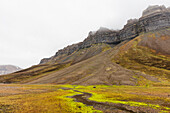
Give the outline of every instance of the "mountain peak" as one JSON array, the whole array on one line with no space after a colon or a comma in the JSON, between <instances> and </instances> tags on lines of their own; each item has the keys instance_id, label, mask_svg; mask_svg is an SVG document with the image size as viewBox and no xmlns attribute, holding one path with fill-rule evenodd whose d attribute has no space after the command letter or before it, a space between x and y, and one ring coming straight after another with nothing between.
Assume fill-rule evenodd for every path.
<instances>
[{"instance_id":1,"label":"mountain peak","mask_svg":"<svg viewBox=\"0 0 170 113\"><path fill-rule=\"evenodd\" d=\"M0 65L0 75L8 74L11 73L21 70L21 68L17 66L11 65Z\"/></svg>"},{"instance_id":2,"label":"mountain peak","mask_svg":"<svg viewBox=\"0 0 170 113\"><path fill-rule=\"evenodd\" d=\"M167 8L163 5L158 6L160 5L152 5L151 7L151 4L148 8L143 11L142 17L147 16L152 14L164 12L169 11L169 8Z\"/></svg>"},{"instance_id":3,"label":"mountain peak","mask_svg":"<svg viewBox=\"0 0 170 113\"><path fill-rule=\"evenodd\" d=\"M165 6L154 5L156 6L149 6L147 9L143 11L143 15L141 18L137 19L130 19L128 20L126 25L124 25L123 29L119 30L111 30L107 28L103 27L101 27L96 31L90 31L88 36L84 41L77 44L74 44L70 46L68 46L58 51L54 57L48 58L41 60L40 64L42 64L53 61L52 63L55 63L57 58L58 59L59 59L64 56L67 56L73 53L82 49L90 47L94 44L102 43L111 44L117 44L125 40L128 40L134 38L140 34L140 33L144 33L152 31L160 30L165 28L169 28L170 26L170 10L169 12L170 8L166 8Z\"/></svg>"},{"instance_id":4,"label":"mountain peak","mask_svg":"<svg viewBox=\"0 0 170 113\"><path fill-rule=\"evenodd\" d=\"M19 82L33 84L47 83L64 84L94 85L98 84L117 85L136 85L144 78L153 82L158 82L159 80L157 78L159 74L163 75L165 78L169 79L169 63L170 65L169 57L166 57L170 55L169 47L170 39L170 14L169 9L164 6L149 6L143 13L143 17L136 19L132 19L128 20L126 25L120 30L115 31L107 28L101 27L96 31L91 31L88 36L85 40L79 43L70 45L60 50L53 56L49 58L42 59L39 65L36 65L24 70L14 73L0 77L0 82L7 83L17 83ZM157 77L150 76L154 74ZM164 57L161 55L166 55Z\"/></svg>"}]
</instances>

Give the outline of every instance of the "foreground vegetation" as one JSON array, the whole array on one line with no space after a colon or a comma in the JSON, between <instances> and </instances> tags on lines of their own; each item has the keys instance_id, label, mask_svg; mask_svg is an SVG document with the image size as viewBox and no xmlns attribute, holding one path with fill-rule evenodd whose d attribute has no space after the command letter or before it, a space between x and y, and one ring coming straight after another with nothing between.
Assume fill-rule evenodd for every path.
<instances>
[{"instance_id":1,"label":"foreground vegetation","mask_svg":"<svg viewBox=\"0 0 170 113\"><path fill-rule=\"evenodd\" d=\"M122 104L139 107L144 107L145 109L149 107L155 109L159 109L161 113L162 112L166 112L170 111L170 98L169 96L170 92L170 88L168 87L151 87L135 86L97 86L96 89L92 88L92 86L88 87L82 87L81 91L89 92L93 94L93 96L89 99L92 100L100 102L107 102L119 104Z\"/></svg>"},{"instance_id":2,"label":"foreground vegetation","mask_svg":"<svg viewBox=\"0 0 170 113\"><path fill-rule=\"evenodd\" d=\"M4 113L8 112L23 113L40 113L44 112L55 113L61 113L80 112L97 112L97 110L94 110L93 107L89 106L85 106L84 104L72 101L74 100L66 97L69 96L78 94L80 94L71 90L64 90L60 89L61 87L62 86L48 85L1 85L0 95L1 94L3 94L4 95L0 97L0 112L4 112ZM6 88L8 89L10 90L6 90Z\"/></svg>"},{"instance_id":3,"label":"foreground vegetation","mask_svg":"<svg viewBox=\"0 0 170 113\"><path fill-rule=\"evenodd\" d=\"M170 88L168 87L159 87L125 86L103 86L105 85L100 86L98 85L94 87L95 86L87 86L65 85L17 85L13 84L15 85L0 85L0 112L4 113L9 112L22 113L40 113L44 112L55 113L53 112L60 113L75 113L79 112L86 113L98 113L103 111L96 110L91 106L87 106L84 104L79 102L75 102L73 98L67 97L79 94L83 92L87 92L93 94L89 99L94 101L101 102L107 102L117 104L128 105L129 107L132 106L140 108L150 108L160 112L170 112ZM76 91L80 91L81 92L76 92Z\"/></svg>"}]
</instances>

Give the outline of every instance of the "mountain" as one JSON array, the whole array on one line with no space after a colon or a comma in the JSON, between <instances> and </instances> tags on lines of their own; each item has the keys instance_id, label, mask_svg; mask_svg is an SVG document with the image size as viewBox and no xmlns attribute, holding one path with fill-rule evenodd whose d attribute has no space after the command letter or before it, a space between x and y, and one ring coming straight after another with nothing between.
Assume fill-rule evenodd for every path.
<instances>
[{"instance_id":1,"label":"mountain","mask_svg":"<svg viewBox=\"0 0 170 113\"><path fill-rule=\"evenodd\" d=\"M145 10L144 10L141 18L137 19L132 19L128 20L126 25L122 29L118 31L112 30L106 29L108 28L103 28L101 27L98 31L94 32L90 31L88 37L82 42L68 46L63 49L59 50L55 55L50 58L46 58L41 60L40 64L46 63L50 61L54 61L63 56L67 56L73 53L74 52L82 49L91 47L94 44L102 43L111 44L117 44L125 40L131 39L136 37L140 35L141 33L145 33L162 29L169 28L170 26L170 19L169 21L170 15L170 11L164 6L159 6L155 5L157 6L150 6Z\"/></svg>"},{"instance_id":2,"label":"mountain","mask_svg":"<svg viewBox=\"0 0 170 113\"><path fill-rule=\"evenodd\" d=\"M2 75L11 73L21 70L21 68L13 65L0 65L0 75Z\"/></svg>"},{"instance_id":3,"label":"mountain","mask_svg":"<svg viewBox=\"0 0 170 113\"><path fill-rule=\"evenodd\" d=\"M150 6L145 10L143 12L142 16L138 19L132 19L128 20L126 25L120 30L112 30L102 27L96 31L90 31L88 37L82 42L68 46L63 49L59 50L55 55L49 58L45 58L40 61L40 64L31 67L27 69L16 72L5 76L5 79L2 75L0 78L0 82L7 83L15 83L38 84L50 83L55 84L69 84L92 85L99 84L114 85L143 85L161 82L170 80L170 26L170 10L164 6L159 6Z\"/></svg>"},{"instance_id":4,"label":"mountain","mask_svg":"<svg viewBox=\"0 0 170 113\"><path fill-rule=\"evenodd\" d=\"M159 78L159 80L166 80L170 81L170 29L165 29L163 30L142 34L134 39L125 44L119 48L119 52L115 55L113 61L125 68L133 70L137 70L146 74L151 75L155 77Z\"/></svg>"}]
</instances>

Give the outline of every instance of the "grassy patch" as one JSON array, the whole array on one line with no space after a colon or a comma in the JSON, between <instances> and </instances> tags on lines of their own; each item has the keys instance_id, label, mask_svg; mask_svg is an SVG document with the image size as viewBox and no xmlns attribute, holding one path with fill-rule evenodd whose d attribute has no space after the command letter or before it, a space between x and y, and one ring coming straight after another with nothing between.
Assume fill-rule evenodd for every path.
<instances>
[{"instance_id":1,"label":"grassy patch","mask_svg":"<svg viewBox=\"0 0 170 113\"><path fill-rule=\"evenodd\" d=\"M170 91L169 87L150 87L132 86L96 86L96 88L93 88L93 86L88 86L86 87L80 86L77 87L80 91L89 92L93 94L93 96L89 98L91 100L101 102L107 102L120 104L124 104L132 106L137 106L150 107L154 109L158 109L163 112L169 112L170 110L170 99L168 96L168 95L170 92Z\"/></svg>"},{"instance_id":2,"label":"grassy patch","mask_svg":"<svg viewBox=\"0 0 170 113\"><path fill-rule=\"evenodd\" d=\"M100 113L101 111L96 110L91 106L87 106L82 103L78 102L74 102L72 98L68 98L68 96L72 96L78 94L82 94L79 92L74 92L74 90L77 90L83 92L87 92L92 94L94 95L88 99L99 102L108 102L118 104L123 104L133 106L145 107L149 107L155 109L157 109L163 112L169 112L170 110L170 98L169 96L170 92L170 88L168 87L153 87L131 86L120 86L94 85L89 86L71 85L48 85L50 84L42 85L16 85L12 84L10 85L0 85L0 93L2 92L7 95L0 96L0 112L4 112L27 113L38 113L47 112L52 113L56 112L69 113L76 113L80 112L85 113ZM63 88L67 89L65 90L61 89ZM15 91L15 93L12 92ZM6 90L9 89L11 90Z\"/></svg>"},{"instance_id":3,"label":"grassy patch","mask_svg":"<svg viewBox=\"0 0 170 113\"><path fill-rule=\"evenodd\" d=\"M42 85L25 85L24 88L24 90L36 90L43 89L47 91L43 92L37 92L35 93L31 92L24 94L20 94L8 96L0 97L0 110L5 112L26 113L40 113L44 112L53 113L76 113L81 112L86 113L99 112L101 111L95 110L94 111L93 107L84 105L84 104L78 102L74 102L73 99L69 98L66 97L71 95L80 94L71 90L67 90L57 89L62 86L47 85L48 86ZM67 86L63 86L62 87L66 87ZM47 88L48 90L48 91L46 90Z\"/></svg>"}]
</instances>

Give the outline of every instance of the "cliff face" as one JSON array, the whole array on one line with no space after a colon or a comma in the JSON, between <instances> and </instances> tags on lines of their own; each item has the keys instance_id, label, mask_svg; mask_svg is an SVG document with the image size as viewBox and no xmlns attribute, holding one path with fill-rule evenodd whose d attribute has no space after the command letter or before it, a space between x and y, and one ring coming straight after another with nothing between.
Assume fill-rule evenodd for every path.
<instances>
[{"instance_id":1,"label":"cliff face","mask_svg":"<svg viewBox=\"0 0 170 113\"><path fill-rule=\"evenodd\" d=\"M160 6L156 5L154 6L150 6L145 10L143 12L142 16L147 16L151 14L156 13L167 11L168 7L167 9L164 5Z\"/></svg>"},{"instance_id":2,"label":"cliff face","mask_svg":"<svg viewBox=\"0 0 170 113\"><path fill-rule=\"evenodd\" d=\"M81 49L90 47L92 44L103 43L115 44L128 39L131 39L139 35L140 33L153 31L162 29L170 27L170 8L166 8L165 6L159 6L155 5L157 6L150 6L145 10L144 10L141 18L137 19L132 19L128 20L126 25L122 29L118 31L110 30L106 28L100 28L98 31L94 32L90 32L88 36L84 41L77 44L74 44L70 46L65 47L65 48L58 51L55 55L50 58L46 58L41 60L40 64L43 64L48 62L55 57L60 57L64 55L69 55L76 51L80 50Z\"/></svg>"},{"instance_id":3,"label":"cliff face","mask_svg":"<svg viewBox=\"0 0 170 113\"><path fill-rule=\"evenodd\" d=\"M153 6L153 9L151 6L143 12L146 12L142 14L144 15L139 19L138 26L139 29L141 28L146 32L157 30L164 28L170 27L170 11L167 7L166 9L165 6ZM141 30L139 30L139 32L143 31Z\"/></svg>"}]
</instances>

